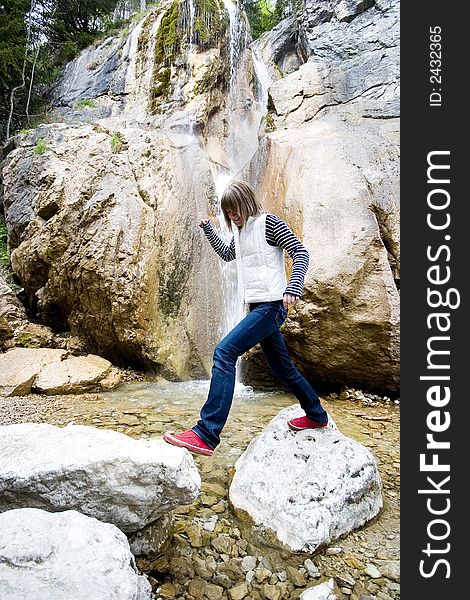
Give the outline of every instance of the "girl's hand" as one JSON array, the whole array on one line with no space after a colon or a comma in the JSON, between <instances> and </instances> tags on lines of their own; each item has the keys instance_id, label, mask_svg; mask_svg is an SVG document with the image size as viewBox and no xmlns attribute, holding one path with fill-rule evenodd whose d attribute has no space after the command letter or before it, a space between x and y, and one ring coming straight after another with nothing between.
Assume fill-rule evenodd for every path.
<instances>
[{"instance_id":1,"label":"girl's hand","mask_svg":"<svg viewBox=\"0 0 470 600\"><path fill-rule=\"evenodd\" d=\"M199 224L199 227L203 228L205 226L210 223L210 219L202 219Z\"/></svg>"},{"instance_id":2,"label":"girl's hand","mask_svg":"<svg viewBox=\"0 0 470 600\"><path fill-rule=\"evenodd\" d=\"M297 302L299 298L297 296L290 294L287 293L283 295L283 305L285 309L287 309L292 305L293 305Z\"/></svg>"}]
</instances>

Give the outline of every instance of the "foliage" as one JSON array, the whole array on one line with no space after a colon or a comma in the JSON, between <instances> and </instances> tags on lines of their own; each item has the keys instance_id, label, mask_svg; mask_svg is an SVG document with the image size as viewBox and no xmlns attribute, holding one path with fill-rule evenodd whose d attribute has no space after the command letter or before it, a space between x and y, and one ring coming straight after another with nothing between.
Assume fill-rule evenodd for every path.
<instances>
[{"instance_id":1,"label":"foliage","mask_svg":"<svg viewBox=\"0 0 470 600\"><path fill-rule=\"evenodd\" d=\"M219 5L217 0L196 0L195 4L194 27L194 40L197 45L203 49L216 45L222 32L222 22Z\"/></svg>"},{"instance_id":2,"label":"foliage","mask_svg":"<svg viewBox=\"0 0 470 600\"><path fill-rule=\"evenodd\" d=\"M151 3L140 0L1 0L0 5L0 144L5 138L7 133L12 134L43 113L50 89L66 63L76 57L79 52L108 31L124 25L136 11Z\"/></svg>"},{"instance_id":3,"label":"foliage","mask_svg":"<svg viewBox=\"0 0 470 600\"><path fill-rule=\"evenodd\" d=\"M119 132L114 132L111 137L110 140L111 149L113 153L118 153L125 148L126 144L126 141L123 135Z\"/></svg>"},{"instance_id":4,"label":"foliage","mask_svg":"<svg viewBox=\"0 0 470 600\"><path fill-rule=\"evenodd\" d=\"M1 267L6 268L10 268L10 258L7 246L7 231L5 223L2 217L0 217L0 263Z\"/></svg>"},{"instance_id":5,"label":"foliage","mask_svg":"<svg viewBox=\"0 0 470 600\"><path fill-rule=\"evenodd\" d=\"M270 30L282 20L287 17L297 12L303 5L303 0L242 0L242 4L244 8L248 18L253 39L256 39L266 32Z\"/></svg>"},{"instance_id":6,"label":"foliage","mask_svg":"<svg viewBox=\"0 0 470 600\"><path fill-rule=\"evenodd\" d=\"M83 99L76 102L75 107L79 109L84 108L96 108L97 106L96 102L94 100L90 99Z\"/></svg>"},{"instance_id":7,"label":"foliage","mask_svg":"<svg viewBox=\"0 0 470 600\"><path fill-rule=\"evenodd\" d=\"M43 138L39 138L36 142L36 143L33 150L36 155L41 155L45 153L49 148L46 142Z\"/></svg>"},{"instance_id":8,"label":"foliage","mask_svg":"<svg viewBox=\"0 0 470 600\"><path fill-rule=\"evenodd\" d=\"M21 78L21 70L24 57L27 32L25 24L25 16L29 9L30 5L30 0L9 0L0 4L0 91L9 90Z\"/></svg>"},{"instance_id":9,"label":"foliage","mask_svg":"<svg viewBox=\"0 0 470 600\"><path fill-rule=\"evenodd\" d=\"M158 31L155 52L155 56L157 63L166 65L170 64L175 55L179 52L181 35L178 35L180 17L179 8L179 4L178 0L174 0L172 4L163 17Z\"/></svg>"}]
</instances>

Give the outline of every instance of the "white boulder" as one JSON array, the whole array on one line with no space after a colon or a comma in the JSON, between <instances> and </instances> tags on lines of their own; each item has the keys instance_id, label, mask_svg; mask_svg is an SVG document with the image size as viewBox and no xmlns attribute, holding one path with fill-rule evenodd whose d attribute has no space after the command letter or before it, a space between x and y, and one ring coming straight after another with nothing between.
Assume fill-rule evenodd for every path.
<instances>
[{"instance_id":1,"label":"white boulder","mask_svg":"<svg viewBox=\"0 0 470 600\"><path fill-rule=\"evenodd\" d=\"M46 424L25 423L0 427L0 512L20 507L35 507L50 511L77 510L84 514L115 525L125 532L133 532L141 529L177 506L191 503L199 494L201 482L199 473L189 451L171 446L163 441L137 440L115 431L101 430L88 426L72 425L62 428Z\"/></svg>"},{"instance_id":2,"label":"white boulder","mask_svg":"<svg viewBox=\"0 0 470 600\"><path fill-rule=\"evenodd\" d=\"M304 414L298 404L281 411L251 443L235 465L235 473L229 492L229 497L234 509L248 513L260 531L273 532L279 541L295 551L313 552L319 548L361 526L378 514L383 504L381 492L381 481L373 455L364 445L341 434L331 420L326 428L294 432L288 428L286 420Z\"/></svg>"},{"instance_id":3,"label":"white boulder","mask_svg":"<svg viewBox=\"0 0 470 600\"><path fill-rule=\"evenodd\" d=\"M300 600L336 600L336 595L333 593L334 581L331 577L330 579L320 584L311 587L305 590L300 596Z\"/></svg>"},{"instance_id":4,"label":"white boulder","mask_svg":"<svg viewBox=\"0 0 470 600\"><path fill-rule=\"evenodd\" d=\"M114 525L103 523L74 511L51 513L33 508L25 508L7 511L0 515L0 584L2 600L18 600L23 597L38 600L137 600L151 600L151 587L146 577L139 575L125 535Z\"/></svg>"}]
</instances>

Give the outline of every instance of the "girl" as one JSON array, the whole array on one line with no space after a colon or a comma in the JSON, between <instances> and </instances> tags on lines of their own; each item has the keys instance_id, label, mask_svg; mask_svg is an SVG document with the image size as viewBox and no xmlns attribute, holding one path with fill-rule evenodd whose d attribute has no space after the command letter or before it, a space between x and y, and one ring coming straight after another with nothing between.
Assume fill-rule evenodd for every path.
<instances>
[{"instance_id":1,"label":"girl","mask_svg":"<svg viewBox=\"0 0 470 600\"><path fill-rule=\"evenodd\" d=\"M274 373L296 396L307 415L289 420L287 425L294 430L327 426L328 418L315 391L293 364L288 354L283 337L279 329L286 319L289 306L294 305L301 295L309 260L308 252L286 224L274 215L263 212L249 185L242 181L234 181L225 189L221 201L221 207L227 224L234 234L229 246L216 233L208 219L202 220L199 224L215 251L226 261L236 260L238 285L249 311L247 315L214 349L212 375L208 397L200 413L200 419L192 429L178 434L164 433L163 439L172 444L202 455L211 455L220 441L220 434L228 417L234 392L237 359L259 342ZM284 265L284 249L288 252L293 261L292 276L287 284Z\"/></svg>"}]
</instances>

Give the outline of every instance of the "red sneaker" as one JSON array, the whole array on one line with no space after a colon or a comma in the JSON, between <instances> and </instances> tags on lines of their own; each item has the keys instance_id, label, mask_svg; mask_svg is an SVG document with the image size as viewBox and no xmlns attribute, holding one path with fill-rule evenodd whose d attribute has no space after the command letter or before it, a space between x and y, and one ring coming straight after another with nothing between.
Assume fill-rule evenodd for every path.
<instances>
[{"instance_id":1,"label":"red sneaker","mask_svg":"<svg viewBox=\"0 0 470 600\"><path fill-rule=\"evenodd\" d=\"M300 417L292 419L287 422L288 426L293 430L297 431L307 429L312 429L325 427L328 425L328 421L321 423L311 420L306 416L302 416L304 417Z\"/></svg>"},{"instance_id":2,"label":"red sneaker","mask_svg":"<svg viewBox=\"0 0 470 600\"><path fill-rule=\"evenodd\" d=\"M195 453L207 456L213 455L214 450L205 442L192 430L188 430L179 434L163 433L163 439L167 442L176 446L185 448Z\"/></svg>"}]
</instances>

